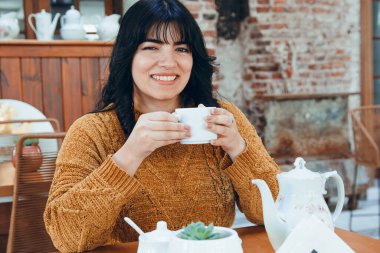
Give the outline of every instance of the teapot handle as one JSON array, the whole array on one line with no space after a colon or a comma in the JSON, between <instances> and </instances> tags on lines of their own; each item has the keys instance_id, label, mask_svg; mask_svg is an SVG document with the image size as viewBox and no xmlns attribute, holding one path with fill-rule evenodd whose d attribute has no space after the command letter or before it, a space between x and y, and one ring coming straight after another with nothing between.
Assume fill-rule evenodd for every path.
<instances>
[{"instance_id":1,"label":"teapot handle","mask_svg":"<svg viewBox=\"0 0 380 253\"><path fill-rule=\"evenodd\" d=\"M337 187L338 197L338 201L335 209L333 215L333 220L334 224L335 222L339 216L343 208L345 196L345 191L343 181L336 171L332 171L334 172L328 172L323 174L327 180L330 177L336 181Z\"/></svg>"},{"instance_id":2,"label":"teapot handle","mask_svg":"<svg viewBox=\"0 0 380 253\"><path fill-rule=\"evenodd\" d=\"M34 17L35 19L35 15L34 14L30 14L28 17L28 22L30 26L35 33L36 35L37 33L37 31L34 25L33 26L32 18Z\"/></svg>"}]
</instances>

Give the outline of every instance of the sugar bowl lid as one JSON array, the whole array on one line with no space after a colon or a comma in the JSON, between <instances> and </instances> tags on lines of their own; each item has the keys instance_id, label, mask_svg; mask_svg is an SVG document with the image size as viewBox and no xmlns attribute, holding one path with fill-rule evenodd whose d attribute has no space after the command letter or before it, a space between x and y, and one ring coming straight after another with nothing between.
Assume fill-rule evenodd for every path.
<instances>
[{"instance_id":1,"label":"sugar bowl lid","mask_svg":"<svg viewBox=\"0 0 380 253\"><path fill-rule=\"evenodd\" d=\"M143 239L151 241L169 241L175 236L175 232L168 229L167 227L167 223L164 221L158 221L157 225L155 230L151 231L152 232L145 233L145 238L140 236L140 240Z\"/></svg>"},{"instance_id":2,"label":"sugar bowl lid","mask_svg":"<svg viewBox=\"0 0 380 253\"><path fill-rule=\"evenodd\" d=\"M69 19L80 19L81 15L79 11L75 9L75 8L72 4L70 8L70 9L66 11L65 16Z\"/></svg>"}]
</instances>

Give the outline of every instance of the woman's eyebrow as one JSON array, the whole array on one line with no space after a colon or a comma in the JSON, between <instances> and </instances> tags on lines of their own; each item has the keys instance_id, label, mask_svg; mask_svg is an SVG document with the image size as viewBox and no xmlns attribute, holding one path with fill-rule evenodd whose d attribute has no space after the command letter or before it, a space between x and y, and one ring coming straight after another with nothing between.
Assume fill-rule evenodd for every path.
<instances>
[{"instance_id":1,"label":"woman's eyebrow","mask_svg":"<svg viewBox=\"0 0 380 253\"><path fill-rule=\"evenodd\" d=\"M166 44L166 43L160 40L156 39L147 38L144 42L150 42L160 44ZM178 45L189 44L185 41L180 41L176 42L173 44Z\"/></svg>"}]
</instances>

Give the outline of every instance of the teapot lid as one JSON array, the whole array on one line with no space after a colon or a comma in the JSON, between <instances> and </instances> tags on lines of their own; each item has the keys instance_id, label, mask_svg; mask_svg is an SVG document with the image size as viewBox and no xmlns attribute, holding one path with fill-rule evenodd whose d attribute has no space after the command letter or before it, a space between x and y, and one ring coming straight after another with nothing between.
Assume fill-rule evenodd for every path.
<instances>
[{"instance_id":1,"label":"teapot lid","mask_svg":"<svg viewBox=\"0 0 380 253\"><path fill-rule=\"evenodd\" d=\"M66 15L67 18L80 18L80 12L77 10L75 8L72 4L70 8L70 9L66 11L65 15Z\"/></svg>"},{"instance_id":2,"label":"teapot lid","mask_svg":"<svg viewBox=\"0 0 380 253\"><path fill-rule=\"evenodd\" d=\"M153 241L167 241L172 239L175 234L175 232L167 229L167 223L164 221L158 221L156 226L156 230L150 231L152 232L145 233L145 239Z\"/></svg>"},{"instance_id":3,"label":"teapot lid","mask_svg":"<svg viewBox=\"0 0 380 253\"><path fill-rule=\"evenodd\" d=\"M320 178L320 177L319 173L316 173L311 171L305 167L306 162L305 161L302 157L297 157L294 163L295 167L294 169L289 171L289 172L278 174L280 175L289 178L287 177L294 179L303 179L301 180L309 179L313 179Z\"/></svg>"}]
</instances>

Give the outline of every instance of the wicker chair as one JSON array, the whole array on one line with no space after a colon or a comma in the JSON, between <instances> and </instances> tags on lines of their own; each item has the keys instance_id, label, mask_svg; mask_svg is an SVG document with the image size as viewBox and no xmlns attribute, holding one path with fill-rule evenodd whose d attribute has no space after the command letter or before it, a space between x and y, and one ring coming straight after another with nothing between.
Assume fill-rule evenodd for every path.
<instances>
[{"instance_id":1,"label":"wicker chair","mask_svg":"<svg viewBox=\"0 0 380 253\"><path fill-rule=\"evenodd\" d=\"M355 149L355 163L354 178L352 188L352 206L356 206L357 196L356 192L357 186L358 166L362 165L369 169L373 176L377 176L378 180L379 194L380 192L380 174L378 170L380 167L380 105L374 105L370 106L364 106L351 110L351 115L353 128ZM380 209L378 214L355 214L352 207L350 213L349 227L352 232L352 221L354 216L366 216L379 215L379 236L380 234ZM380 204L380 197L379 199L379 206Z\"/></svg>"},{"instance_id":2,"label":"wicker chair","mask_svg":"<svg viewBox=\"0 0 380 253\"><path fill-rule=\"evenodd\" d=\"M16 147L16 171L11 219L7 249L7 253L20 252L49 252L56 251L49 236L46 231L43 219L43 215L50 187L55 170L55 165L58 149L54 152L28 153L22 152L25 139L53 139L58 141L59 147L66 133L48 133L46 134L29 134L21 136Z\"/></svg>"},{"instance_id":3,"label":"wicker chair","mask_svg":"<svg viewBox=\"0 0 380 253\"><path fill-rule=\"evenodd\" d=\"M45 119L18 119L14 120L0 121L0 127L14 124L18 124L29 123L33 125L33 133L39 133L46 132L44 133L53 132L60 132L61 128L59 123L57 119L53 118L47 118ZM6 144L5 146L4 143L0 143L0 158L1 156L0 162L3 160L10 160L11 158L14 147L14 142ZM19 135L24 134L22 133L20 134L0 134L0 138L2 138L6 137L7 138L13 139ZM1 139L1 142L5 140Z\"/></svg>"}]
</instances>

